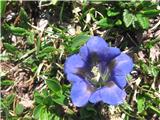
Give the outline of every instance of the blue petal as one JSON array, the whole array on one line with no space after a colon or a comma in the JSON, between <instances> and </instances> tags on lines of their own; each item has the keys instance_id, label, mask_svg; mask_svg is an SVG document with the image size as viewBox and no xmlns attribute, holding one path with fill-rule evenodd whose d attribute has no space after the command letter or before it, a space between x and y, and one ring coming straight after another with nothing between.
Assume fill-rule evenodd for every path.
<instances>
[{"instance_id":1,"label":"blue petal","mask_svg":"<svg viewBox=\"0 0 160 120\"><path fill-rule=\"evenodd\" d=\"M129 73L130 73L133 67L133 61L132 60L127 54L121 53L121 54L111 61L110 63L111 69L112 67L111 75L118 76L125 76Z\"/></svg>"},{"instance_id":2,"label":"blue petal","mask_svg":"<svg viewBox=\"0 0 160 120\"><path fill-rule=\"evenodd\" d=\"M73 83L77 82L81 82L82 80L82 78L75 74L70 73L68 74L67 75L67 80Z\"/></svg>"},{"instance_id":3,"label":"blue petal","mask_svg":"<svg viewBox=\"0 0 160 120\"><path fill-rule=\"evenodd\" d=\"M103 38L97 36L94 36L90 37L91 38L87 41L86 45L89 51L90 56L91 55L95 55L99 58L102 58L100 57L104 56L104 51L106 51L108 47L108 45Z\"/></svg>"},{"instance_id":4,"label":"blue petal","mask_svg":"<svg viewBox=\"0 0 160 120\"><path fill-rule=\"evenodd\" d=\"M111 66L107 65L111 62L110 61L122 53L120 51L118 48L111 47L108 47L106 52L105 50L104 53L106 55L102 56L104 57L103 60L105 61L101 61L99 65L100 69L100 71L102 75L107 74L106 72L111 69L112 69L113 66ZM110 67L112 68L109 68Z\"/></svg>"},{"instance_id":5,"label":"blue petal","mask_svg":"<svg viewBox=\"0 0 160 120\"><path fill-rule=\"evenodd\" d=\"M107 86L104 87L97 90L93 93L92 94L90 98L89 99L90 102L95 103L100 102L98 101L103 101L105 103L112 105L116 105L120 104L124 102L126 96L126 92L118 87L113 81L109 81L107 85Z\"/></svg>"},{"instance_id":6,"label":"blue petal","mask_svg":"<svg viewBox=\"0 0 160 120\"><path fill-rule=\"evenodd\" d=\"M87 104L87 103L92 92L92 88L90 84L89 84L84 81L80 81L82 82L77 82L73 84L71 91L71 96L72 102L75 106L80 107L81 107Z\"/></svg>"},{"instance_id":7,"label":"blue petal","mask_svg":"<svg viewBox=\"0 0 160 120\"><path fill-rule=\"evenodd\" d=\"M116 57L121 54L121 52L119 48L112 47L108 47L106 51L104 51L103 50L104 54L105 59L104 60L109 62Z\"/></svg>"},{"instance_id":8,"label":"blue petal","mask_svg":"<svg viewBox=\"0 0 160 120\"><path fill-rule=\"evenodd\" d=\"M92 93L91 98L90 96L89 100L91 103L96 103L101 101L102 99L100 94L100 90L99 89L97 90L96 91Z\"/></svg>"},{"instance_id":9,"label":"blue petal","mask_svg":"<svg viewBox=\"0 0 160 120\"><path fill-rule=\"evenodd\" d=\"M86 45L85 45L80 48L80 52L79 53L83 60L87 62L88 62L90 56L89 53L88 49Z\"/></svg>"},{"instance_id":10,"label":"blue petal","mask_svg":"<svg viewBox=\"0 0 160 120\"><path fill-rule=\"evenodd\" d=\"M126 96L126 92L118 87L118 86L111 81L107 83L109 84L101 89L100 90L100 94L103 102L111 105L116 105L120 104L124 102Z\"/></svg>"},{"instance_id":11,"label":"blue petal","mask_svg":"<svg viewBox=\"0 0 160 120\"><path fill-rule=\"evenodd\" d=\"M111 76L110 80L114 81L116 84L116 85L122 89L126 86L127 82L126 80L126 76Z\"/></svg>"},{"instance_id":12,"label":"blue petal","mask_svg":"<svg viewBox=\"0 0 160 120\"><path fill-rule=\"evenodd\" d=\"M88 68L87 64L84 62L79 54L74 54L76 55L73 55L68 58L67 59L64 65L64 71L67 75L69 73L82 74L79 72L83 72L87 70Z\"/></svg>"}]
</instances>

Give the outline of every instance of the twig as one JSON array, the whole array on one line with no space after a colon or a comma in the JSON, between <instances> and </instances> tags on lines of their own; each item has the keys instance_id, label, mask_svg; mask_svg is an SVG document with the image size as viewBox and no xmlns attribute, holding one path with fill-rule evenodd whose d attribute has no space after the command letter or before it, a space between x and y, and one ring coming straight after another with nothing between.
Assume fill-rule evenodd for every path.
<instances>
[{"instance_id":1,"label":"twig","mask_svg":"<svg viewBox=\"0 0 160 120\"><path fill-rule=\"evenodd\" d=\"M133 43L136 45L137 48L138 46L136 43L128 33L127 34L127 35L130 39L132 42Z\"/></svg>"},{"instance_id":2,"label":"twig","mask_svg":"<svg viewBox=\"0 0 160 120\"><path fill-rule=\"evenodd\" d=\"M152 31L156 29L160 24L160 21L157 21L159 22L155 24L150 30Z\"/></svg>"}]
</instances>

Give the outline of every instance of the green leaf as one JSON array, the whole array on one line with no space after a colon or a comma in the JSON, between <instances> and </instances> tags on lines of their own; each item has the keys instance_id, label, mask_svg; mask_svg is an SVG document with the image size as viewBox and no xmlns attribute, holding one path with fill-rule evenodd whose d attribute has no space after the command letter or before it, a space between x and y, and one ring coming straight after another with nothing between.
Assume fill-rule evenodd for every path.
<instances>
[{"instance_id":1,"label":"green leaf","mask_svg":"<svg viewBox=\"0 0 160 120\"><path fill-rule=\"evenodd\" d=\"M10 114L9 113L9 108L10 107L6 106L4 99L1 98L0 103L0 108L2 112L3 110L2 115L4 112L5 118L6 120L10 120L8 119ZM1 118L2 118L2 117L1 116Z\"/></svg>"},{"instance_id":2,"label":"green leaf","mask_svg":"<svg viewBox=\"0 0 160 120\"><path fill-rule=\"evenodd\" d=\"M139 12L144 15L149 17L153 17L159 14L160 12L160 10L154 9L150 9L152 10L144 10Z\"/></svg>"},{"instance_id":3,"label":"green leaf","mask_svg":"<svg viewBox=\"0 0 160 120\"><path fill-rule=\"evenodd\" d=\"M4 14L6 9L7 1L3 0L0 0L0 15L2 18Z\"/></svg>"},{"instance_id":4,"label":"green leaf","mask_svg":"<svg viewBox=\"0 0 160 120\"><path fill-rule=\"evenodd\" d=\"M46 47L40 51L37 57L39 58L43 58L43 60L45 56L46 57L48 58L52 56L52 55L48 53L54 53L52 52L57 51L57 49L51 46L47 46L49 47Z\"/></svg>"},{"instance_id":5,"label":"green leaf","mask_svg":"<svg viewBox=\"0 0 160 120\"><path fill-rule=\"evenodd\" d=\"M56 50L54 47L50 46L49 46L47 47L46 47L40 51L40 54L45 54L46 53L47 54L52 52Z\"/></svg>"},{"instance_id":6,"label":"green leaf","mask_svg":"<svg viewBox=\"0 0 160 120\"><path fill-rule=\"evenodd\" d=\"M159 70L157 66L150 65L148 70L148 74L149 74L154 77L156 78L158 76L159 72Z\"/></svg>"},{"instance_id":7,"label":"green leaf","mask_svg":"<svg viewBox=\"0 0 160 120\"><path fill-rule=\"evenodd\" d=\"M48 112L46 107L42 107L39 115L39 120L52 120L53 114L52 114L49 112Z\"/></svg>"},{"instance_id":8,"label":"green leaf","mask_svg":"<svg viewBox=\"0 0 160 120\"><path fill-rule=\"evenodd\" d=\"M41 96L39 92L35 91L34 94L34 98L36 103L43 104L44 97L42 95Z\"/></svg>"},{"instance_id":9,"label":"green leaf","mask_svg":"<svg viewBox=\"0 0 160 120\"><path fill-rule=\"evenodd\" d=\"M8 43L4 43L4 46L7 51L11 53L15 53L17 50L18 49L14 46Z\"/></svg>"},{"instance_id":10,"label":"green leaf","mask_svg":"<svg viewBox=\"0 0 160 120\"><path fill-rule=\"evenodd\" d=\"M61 92L62 89L60 83L57 81L52 79L48 79L47 81L46 79L46 82L48 86L48 88L54 92Z\"/></svg>"},{"instance_id":11,"label":"green leaf","mask_svg":"<svg viewBox=\"0 0 160 120\"><path fill-rule=\"evenodd\" d=\"M29 32L27 38L27 43L30 45L34 44L34 37L35 33L33 32Z\"/></svg>"},{"instance_id":12,"label":"green leaf","mask_svg":"<svg viewBox=\"0 0 160 120\"><path fill-rule=\"evenodd\" d=\"M49 91L47 89L43 89L41 93L42 93L42 95L46 97L47 96L49 95Z\"/></svg>"},{"instance_id":13,"label":"green leaf","mask_svg":"<svg viewBox=\"0 0 160 120\"><path fill-rule=\"evenodd\" d=\"M19 13L20 21L19 26L23 28L29 29L27 28L29 28L29 24L26 22L29 22L29 18L26 11L25 11L23 7L22 6Z\"/></svg>"},{"instance_id":14,"label":"green leaf","mask_svg":"<svg viewBox=\"0 0 160 120\"><path fill-rule=\"evenodd\" d=\"M17 115L18 115L22 114L24 110L24 106L21 104L17 104L16 107L15 111Z\"/></svg>"},{"instance_id":15,"label":"green leaf","mask_svg":"<svg viewBox=\"0 0 160 120\"><path fill-rule=\"evenodd\" d=\"M137 20L142 28L145 29L149 28L149 20L146 16L145 18L142 14L136 14L136 16Z\"/></svg>"},{"instance_id":16,"label":"green leaf","mask_svg":"<svg viewBox=\"0 0 160 120\"><path fill-rule=\"evenodd\" d=\"M20 10L19 15L21 20L25 21L26 23L28 20L29 19L27 14L23 7L21 7Z\"/></svg>"},{"instance_id":17,"label":"green leaf","mask_svg":"<svg viewBox=\"0 0 160 120\"><path fill-rule=\"evenodd\" d=\"M1 109L5 109L6 107L2 100L0 102Z\"/></svg>"},{"instance_id":18,"label":"green leaf","mask_svg":"<svg viewBox=\"0 0 160 120\"><path fill-rule=\"evenodd\" d=\"M2 82L1 80L1 85L4 86L9 86L14 84L14 82L10 80L3 80Z\"/></svg>"},{"instance_id":19,"label":"green leaf","mask_svg":"<svg viewBox=\"0 0 160 120\"><path fill-rule=\"evenodd\" d=\"M117 26L122 25L122 21L119 19L115 22L115 26L116 24Z\"/></svg>"},{"instance_id":20,"label":"green leaf","mask_svg":"<svg viewBox=\"0 0 160 120\"><path fill-rule=\"evenodd\" d=\"M125 24L126 27L128 27L133 23L134 19L135 16L131 13L128 12L128 10L125 10L123 13L123 20Z\"/></svg>"},{"instance_id":21,"label":"green leaf","mask_svg":"<svg viewBox=\"0 0 160 120\"><path fill-rule=\"evenodd\" d=\"M44 104L43 103L44 98L41 96L35 96L35 102L40 104Z\"/></svg>"},{"instance_id":22,"label":"green leaf","mask_svg":"<svg viewBox=\"0 0 160 120\"><path fill-rule=\"evenodd\" d=\"M145 98L142 96L138 96L137 99L137 105L138 113L142 113L145 109Z\"/></svg>"},{"instance_id":23,"label":"green leaf","mask_svg":"<svg viewBox=\"0 0 160 120\"><path fill-rule=\"evenodd\" d=\"M107 14L109 17L116 16L120 13L119 12L113 9L109 9L108 11L107 9Z\"/></svg>"},{"instance_id":24,"label":"green leaf","mask_svg":"<svg viewBox=\"0 0 160 120\"><path fill-rule=\"evenodd\" d=\"M73 42L71 46L72 51L76 50L77 49L83 45L85 43L86 43L89 38L89 36L84 34L81 34L77 36L72 39Z\"/></svg>"},{"instance_id":25,"label":"green leaf","mask_svg":"<svg viewBox=\"0 0 160 120\"><path fill-rule=\"evenodd\" d=\"M53 100L54 102L60 105L64 106L65 104L64 105L65 99L66 97L63 95L54 95Z\"/></svg>"},{"instance_id":26,"label":"green leaf","mask_svg":"<svg viewBox=\"0 0 160 120\"><path fill-rule=\"evenodd\" d=\"M4 24L4 28L7 30L8 30L13 34L19 36L24 36L29 34L29 32L25 29L20 27L16 27L12 25Z\"/></svg>"},{"instance_id":27,"label":"green leaf","mask_svg":"<svg viewBox=\"0 0 160 120\"><path fill-rule=\"evenodd\" d=\"M41 110L44 106L40 105L39 105L35 107L33 113L33 115L35 119L39 119L40 114Z\"/></svg>"},{"instance_id":28,"label":"green leaf","mask_svg":"<svg viewBox=\"0 0 160 120\"><path fill-rule=\"evenodd\" d=\"M103 28L108 28L113 27L113 26L112 22L108 19L107 18L103 18L99 21L98 21L97 25Z\"/></svg>"},{"instance_id":29,"label":"green leaf","mask_svg":"<svg viewBox=\"0 0 160 120\"><path fill-rule=\"evenodd\" d=\"M107 18L103 18L99 21L98 21L97 25L102 26L100 27L104 27L108 26Z\"/></svg>"},{"instance_id":30,"label":"green leaf","mask_svg":"<svg viewBox=\"0 0 160 120\"><path fill-rule=\"evenodd\" d=\"M15 94L10 94L12 95L8 95L5 100L6 104L6 106L8 106L9 107L13 102L15 98Z\"/></svg>"},{"instance_id":31,"label":"green leaf","mask_svg":"<svg viewBox=\"0 0 160 120\"><path fill-rule=\"evenodd\" d=\"M45 96L44 99L43 104L47 106L53 105L54 103L51 96Z\"/></svg>"}]
</instances>

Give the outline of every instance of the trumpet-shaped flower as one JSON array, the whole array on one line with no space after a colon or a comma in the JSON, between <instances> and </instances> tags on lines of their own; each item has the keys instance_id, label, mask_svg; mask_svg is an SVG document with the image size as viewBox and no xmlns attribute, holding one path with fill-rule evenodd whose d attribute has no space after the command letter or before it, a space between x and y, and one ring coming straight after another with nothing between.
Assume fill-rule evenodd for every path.
<instances>
[{"instance_id":1,"label":"trumpet-shaped flower","mask_svg":"<svg viewBox=\"0 0 160 120\"><path fill-rule=\"evenodd\" d=\"M131 58L126 54L121 52L118 48L113 47L109 47L109 46L105 41L103 38L96 36L92 36L86 43L85 45L81 47L79 53L71 56L67 58L65 62L64 69L64 71L67 77L67 80L71 82L72 83L71 94L71 98L74 105L80 107L86 105L88 102L95 103L102 101L105 103L112 105L117 105L123 103L125 99L126 95L124 88L125 87L127 83L126 79L126 75L130 73L133 67L133 63Z\"/></svg>"}]
</instances>

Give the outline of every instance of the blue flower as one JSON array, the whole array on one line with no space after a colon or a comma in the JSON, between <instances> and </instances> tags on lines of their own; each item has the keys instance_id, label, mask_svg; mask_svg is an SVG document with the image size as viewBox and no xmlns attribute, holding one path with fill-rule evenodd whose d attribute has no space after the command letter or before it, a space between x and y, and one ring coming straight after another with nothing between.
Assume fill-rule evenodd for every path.
<instances>
[{"instance_id":1,"label":"blue flower","mask_svg":"<svg viewBox=\"0 0 160 120\"><path fill-rule=\"evenodd\" d=\"M126 79L126 75L130 73L133 67L133 62L131 58L126 54L121 52L118 48L113 47L109 47L109 46L105 41L103 38L96 36L92 36L87 42L85 45L80 48L80 52L71 56L66 59L64 66L64 71L67 77L67 80L71 82L72 84L71 93L71 97L72 101L75 106L81 107L87 104L88 102L95 103L102 101L105 103L112 105L117 105L123 103L125 99L126 95L124 88L125 87L127 83Z\"/></svg>"}]
</instances>

